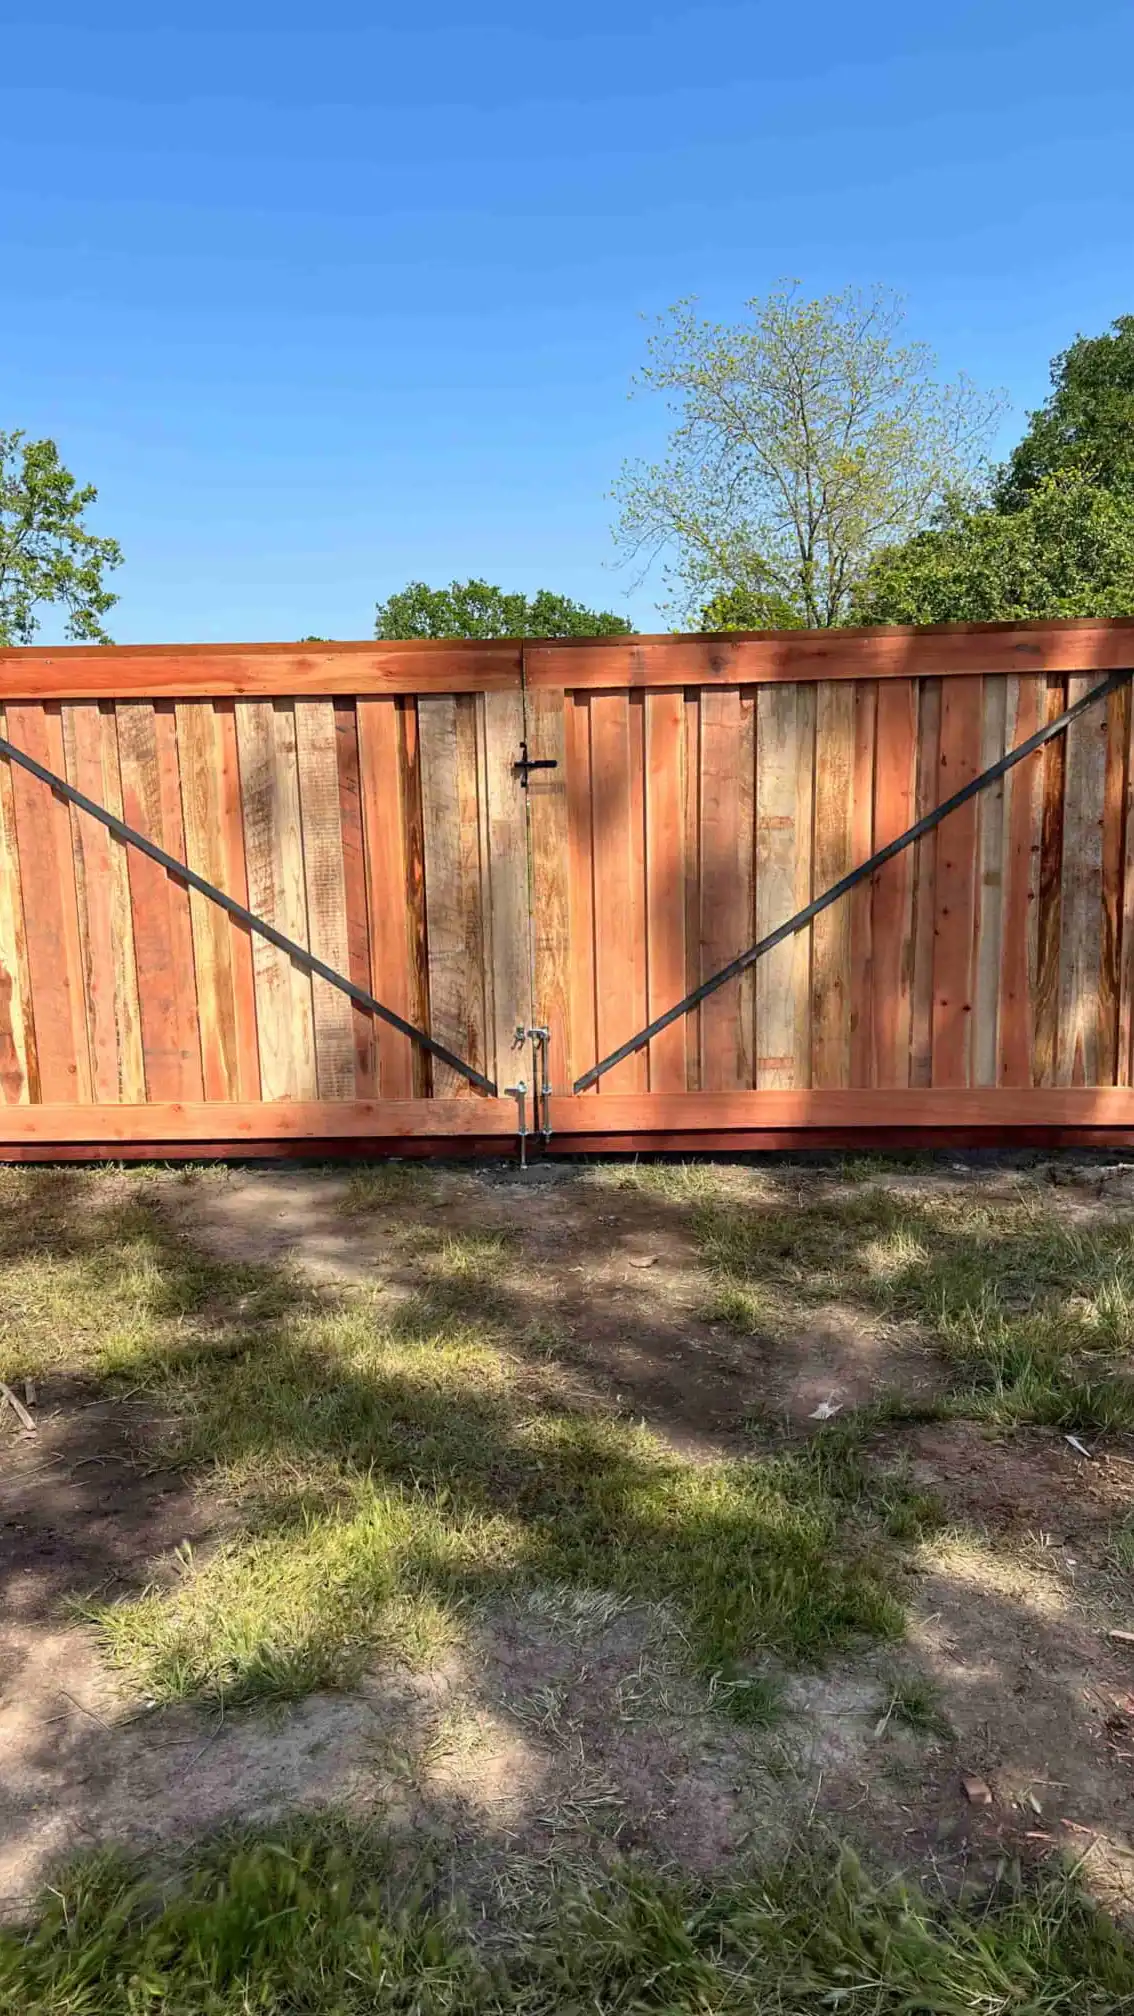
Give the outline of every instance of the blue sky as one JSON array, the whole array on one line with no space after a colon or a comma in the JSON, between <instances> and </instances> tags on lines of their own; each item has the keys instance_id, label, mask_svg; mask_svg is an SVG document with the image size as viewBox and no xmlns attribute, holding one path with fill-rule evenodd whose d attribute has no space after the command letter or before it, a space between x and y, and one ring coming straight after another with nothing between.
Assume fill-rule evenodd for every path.
<instances>
[{"instance_id":1,"label":"blue sky","mask_svg":"<svg viewBox=\"0 0 1134 2016\"><path fill-rule=\"evenodd\" d=\"M609 487L623 457L661 447L664 412L626 396L649 316L690 293L716 318L789 275L814 292L882 280L907 294L911 333L931 341L947 374L962 368L1011 395L1004 446L1045 390L1050 354L1134 306L1130 89L1134 16L1128 0L949 0L938 8L870 0L708 7L620 0L547 8L501 0L395 6L204 0L192 7L0 0L0 117L5 163L0 219L0 425L54 435L75 474L99 484L98 524L126 549L112 629L119 641L369 635L375 599L407 581L482 574L509 587L550 587L627 611L648 628L662 590L611 567Z\"/></svg>"}]
</instances>

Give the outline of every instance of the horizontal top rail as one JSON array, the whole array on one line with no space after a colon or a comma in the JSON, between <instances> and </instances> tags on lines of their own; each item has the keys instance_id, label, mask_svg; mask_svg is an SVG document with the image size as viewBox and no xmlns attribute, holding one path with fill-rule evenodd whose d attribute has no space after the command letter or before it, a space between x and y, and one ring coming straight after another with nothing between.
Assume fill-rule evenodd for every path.
<instances>
[{"instance_id":1,"label":"horizontal top rail","mask_svg":"<svg viewBox=\"0 0 1134 2016\"><path fill-rule=\"evenodd\" d=\"M1054 621L744 633L532 640L434 641L22 647L0 651L0 700L247 698L493 692L533 688L584 690L753 685L837 679L890 679L973 674L1107 673L1131 663L1134 617Z\"/></svg>"},{"instance_id":2,"label":"horizontal top rail","mask_svg":"<svg viewBox=\"0 0 1134 2016\"><path fill-rule=\"evenodd\" d=\"M371 642L293 643L29 647L0 650L0 702L93 699L176 699L365 696L519 690L522 678L522 646L517 640Z\"/></svg>"},{"instance_id":3,"label":"horizontal top rail","mask_svg":"<svg viewBox=\"0 0 1134 2016\"><path fill-rule=\"evenodd\" d=\"M528 641L523 649L526 685L577 690L789 683L836 679L918 678L943 675L1108 672L1128 666L1134 641L1134 617L1003 624L953 624L918 627L882 627L731 634Z\"/></svg>"}]
</instances>

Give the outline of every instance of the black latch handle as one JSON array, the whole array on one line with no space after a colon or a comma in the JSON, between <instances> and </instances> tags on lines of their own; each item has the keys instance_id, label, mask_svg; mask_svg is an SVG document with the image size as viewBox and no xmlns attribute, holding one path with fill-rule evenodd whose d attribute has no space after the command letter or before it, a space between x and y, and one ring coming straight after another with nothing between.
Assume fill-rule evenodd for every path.
<instances>
[{"instance_id":1,"label":"black latch handle","mask_svg":"<svg viewBox=\"0 0 1134 2016\"><path fill-rule=\"evenodd\" d=\"M528 745L526 740L521 742L519 759L513 764L513 774L519 778L522 789L527 790L530 772L538 770L552 770L558 767L558 759L546 758L531 759L528 754Z\"/></svg>"}]
</instances>

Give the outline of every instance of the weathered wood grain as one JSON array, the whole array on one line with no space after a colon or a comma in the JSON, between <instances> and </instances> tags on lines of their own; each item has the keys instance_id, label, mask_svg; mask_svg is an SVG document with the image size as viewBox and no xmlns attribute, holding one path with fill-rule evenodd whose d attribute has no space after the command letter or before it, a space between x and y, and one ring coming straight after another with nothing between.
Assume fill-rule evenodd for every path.
<instances>
[{"instance_id":1,"label":"weathered wood grain","mask_svg":"<svg viewBox=\"0 0 1134 2016\"><path fill-rule=\"evenodd\" d=\"M917 843L914 852L914 907L913 911L909 1086L926 1088L931 1083L933 1064L932 1048L936 895L938 848L938 832L933 832ZM943 682L934 678L921 683L918 700L916 815L919 819L940 802L940 736Z\"/></svg>"},{"instance_id":2,"label":"weathered wood grain","mask_svg":"<svg viewBox=\"0 0 1134 2016\"><path fill-rule=\"evenodd\" d=\"M548 1069L551 1083L560 1093L570 1088L574 1047L571 1018L573 945L571 933L569 888L571 864L566 765L566 713L573 704L563 692L548 689L526 696L526 733L531 757L555 762L554 771L533 771L529 778L528 807L533 895L532 922L534 945L534 1023L549 1029Z\"/></svg>"},{"instance_id":3,"label":"weathered wood grain","mask_svg":"<svg viewBox=\"0 0 1134 2016\"><path fill-rule=\"evenodd\" d=\"M674 1005L686 993L686 911L684 701L680 692L651 693L645 697L647 980L648 984L647 1017L652 1020ZM655 1092L682 1091L686 1083L686 1032L680 1020L652 1041L649 1051L649 1086Z\"/></svg>"},{"instance_id":4,"label":"weathered wood grain","mask_svg":"<svg viewBox=\"0 0 1134 2016\"><path fill-rule=\"evenodd\" d=\"M17 850L21 880L27 961L35 1012L40 1091L43 1101L91 1101L92 1071L85 1010L86 980L79 923L70 814L67 803L18 766L12 774ZM57 775L65 774L65 760L60 706L9 706L6 716L11 741Z\"/></svg>"},{"instance_id":5,"label":"weathered wood grain","mask_svg":"<svg viewBox=\"0 0 1134 2016\"><path fill-rule=\"evenodd\" d=\"M1004 778L985 789L977 799L976 890L974 930L971 1077L974 1085L995 1085L999 1074L999 1008L1004 949L1003 935L1006 844L1006 785ZM983 771L1006 753L1008 681L994 676L984 680L979 765Z\"/></svg>"},{"instance_id":6,"label":"weathered wood grain","mask_svg":"<svg viewBox=\"0 0 1134 2016\"><path fill-rule=\"evenodd\" d=\"M1099 1083L1118 1083L1121 1048L1122 936L1124 917L1124 871L1130 727L1130 689L1129 684L1112 696L1107 706L1106 753L1102 841L1102 940L1099 957Z\"/></svg>"},{"instance_id":7,"label":"weathered wood grain","mask_svg":"<svg viewBox=\"0 0 1134 2016\"><path fill-rule=\"evenodd\" d=\"M259 1095L259 1067L255 1010L253 955L249 932L236 924L210 899L193 890L189 891L203 1085L206 1099L241 1100ZM180 704L176 711L185 857L188 865L238 902L248 902L235 719L231 702Z\"/></svg>"},{"instance_id":8,"label":"weathered wood grain","mask_svg":"<svg viewBox=\"0 0 1134 2016\"><path fill-rule=\"evenodd\" d=\"M70 808L78 918L94 1100L136 1102L146 1097L128 866L124 844L87 813ZM114 711L104 703L87 702L61 708L67 781L118 817L123 813Z\"/></svg>"},{"instance_id":9,"label":"weathered wood grain","mask_svg":"<svg viewBox=\"0 0 1134 2016\"><path fill-rule=\"evenodd\" d=\"M329 700L305 700L294 703L305 895L310 949L338 973L346 974L350 959L346 890L341 824L337 741L333 703ZM356 1096L353 1016L349 998L328 982L313 975L312 1000L318 1098L343 1099Z\"/></svg>"},{"instance_id":10,"label":"weathered wood grain","mask_svg":"<svg viewBox=\"0 0 1134 2016\"><path fill-rule=\"evenodd\" d=\"M963 1086L972 1082L973 961L975 936L977 805L972 798L938 826L934 926L932 1054L932 1082L935 1087ZM967 679L948 678L943 681L936 802L941 803L979 773L982 729L982 685Z\"/></svg>"},{"instance_id":11,"label":"weathered wood grain","mask_svg":"<svg viewBox=\"0 0 1134 2016\"><path fill-rule=\"evenodd\" d=\"M686 782L684 850L685 874L685 929L686 971L684 992L688 993L698 985L701 974L700 922L701 855L701 714L699 693L692 691L684 694L685 739L684 756ZM701 1083L701 1012L698 1007L684 1018L686 1045L686 1087L691 1090L699 1090Z\"/></svg>"},{"instance_id":12,"label":"weathered wood grain","mask_svg":"<svg viewBox=\"0 0 1134 2016\"><path fill-rule=\"evenodd\" d=\"M30 975L28 967L22 890L20 880L12 765L9 758L0 759L0 1098L5 1104L38 1102L40 1092ZM4 711L0 708L0 733L9 736Z\"/></svg>"},{"instance_id":13,"label":"weathered wood grain","mask_svg":"<svg viewBox=\"0 0 1134 2016\"><path fill-rule=\"evenodd\" d=\"M756 777L755 939L764 937L811 899L815 723L815 687L808 685L761 688L757 696ZM801 931L765 956L755 968L756 1084L759 1089L785 1089L808 1086L811 1077L810 984L811 934Z\"/></svg>"},{"instance_id":14,"label":"weathered wood grain","mask_svg":"<svg viewBox=\"0 0 1134 2016\"><path fill-rule=\"evenodd\" d=\"M239 702L236 711L243 802L246 869L250 908L303 947L309 944L294 706L285 702ZM311 976L298 962L257 935L252 940L262 1097L268 1100L314 1100L318 1091Z\"/></svg>"},{"instance_id":15,"label":"weathered wood grain","mask_svg":"<svg viewBox=\"0 0 1134 2016\"><path fill-rule=\"evenodd\" d=\"M353 700L334 701L336 752L349 977L357 985L372 991L370 939L357 712ZM355 1087L359 1098L373 1098L378 1093L378 1056L375 1018L366 1010L352 1003L350 1007L352 1025Z\"/></svg>"},{"instance_id":16,"label":"weathered wood grain","mask_svg":"<svg viewBox=\"0 0 1134 2016\"><path fill-rule=\"evenodd\" d=\"M848 896L851 974L849 1048L849 1083L854 1086L870 1086L873 1072L873 1028L874 966L872 890L869 880L858 883ZM878 684L872 681L860 681L855 689L850 855L852 868L869 858L874 848L873 809Z\"/></svg>"},{"instance_id":17,"label":"weathered wood grain","mask_svg":"<svg viewBox=\"0 0 1134 2016\"><path fill-rule=\"evenodd\" d=\"M595 989L598 1054L602 1058L645 1025L645 963L638 949L645 941L645 877L639 873L642 847L634 823L640 812L640 767L636 792L632 733L641 734L641 711L632 712L628 695L596 694L590 703ZM612 1070L600 1083L600 1093L647 1090L647 1058L642 1050Z\"/></svg>"},{"instance_id":18,"label":"weathered wood grain","mask_svg":"<svg viewBox=\"0 0 1134 2016\"><path fill-rule=\"evenodd\" d=\"M523 791L514 769L525 734L523 696L517 692L483 696L487 915L490 934L485 958L492 978L492 1074L500 1090L523 1079L531 1087L532 1059L527 1038L517 1044L517 1032L532 1025L532 951L530 931L526 816Z\"/></svg>"},{"instance_id":19,"label":"weathered wood grain","mask_svg":"<svg viewBox=\"0 0 1134 2016\"><path fill-rule=\"evenodd\" d=\"M1036 967L1033 1032L1033 1081L1037 1086L1057 1083L1058 1033L1060 1002L1060 958L1062 915L1062 876L1064 845L1064 787L1066 760L1066 737L1057 735L1043 750L1042 820L1037 902ZM1066 681L1050 676L1046 682L1045 721L1053 719L1066 708Z\"/></svg>"},{"instance_id":20,"label":"weathered wood grain","mask_svg":"<svg viewBox=\"0 0 1134 2016\"><path fill-rule=\"evenodd\" d=\"M423 699L418 702L429 972L429 1032L480 1071L490 1071L493 1040L486 989L482 783L476 700L468 696ZM434 1059L433 1082L437 1096L473 1096L466 1079Z\"/></svg>"},{"instance_id":21,"label":"weathered wood grain","mask_svg":"<svg viewBox=\"0 0 1134 2016\"><path fill-rule=\"evenodd\" d=\"M403 734L399 702L387 699L358 701L357 717L364 862L367 879L371 969L366 983L377 999L407 1021L424 1028L428 1018L419 1014L409 925L410 911L407 897L409 874L403 768ZM375 1029L380 1092L386 1099L410 1099L414 1092L413 1042L385 1024Z\"/></svg>"},{"instance_id":22,"label":"weathered wood grain","mask_svg":"<svg viewBox=\"0 0 1134 2016\"><path fill-rule=\"evenodd\" d=\"M203 1090L189 893L183 883L133 848L128 850L128 864L146 1090L149 1101L202 1098ZM175 857L184 861L185 849L174 709L169 703L130 702L116 708L124 820Z\"/></svg>"},{"instance_id":23,"label":"weathered wood grain","mask_svg":"<svg viewBox=\"0 0 1134 2016\"><path fill-rule=\"evenodd\" d=\"M570 941L570 1053L568 1083L572 1083L599 1058L596 996L594 874L592 815L593 809L590 702L567 695L565 701L566 802L568 835L568 896Z\"/></svg>"},{"instance_id":24,"label":"weathered wood grain","mask_svg":"<svg viewBox=\"0 0 1134 2016\"><path fill-rule=\"evenodd\" d=\"M755 935L755 848L756 726L755 695L749 690L736 688L701 694L701 978L709 978L753 943ZM701 1083L705 1090L743 1089L755 1083L755 978L751 969L707 999L701 1007Z\"/></svg>"},{"instance_id":25,"label":"weathered wood grain","mask_svg":"<svg viewBox=\"0 0 1134 2016\"><path fill-rule=\"evenodd\" d=\"M824 892L854 866L855 687L848 683L822 683L817 690L813 854L812 873L815 895ZM850 905L843 899L817 918L812 928L811 998L812 1038L812 1083L816 1088L849 1086L851 1079L852 960Z\"/></svg>"},{"instance_id":26,"label":"weathered wood grain","mask_svg":"<svg viewBox=\"0 0 1134 2016\"><path fill-rule=\"evenodd\" d=\"M908 849L876 873L871 883L873 976L871 1004L872 1045L871 1083L889 1089L909 1084L912 1005L915 853ZM877 691L876 756L874 786L874 845L877 850L900 836L917 818L918 689L914 681L881 683Z\"/></svg>"},{"instance_id":27,"label":"weathered wood grain","mask_svg":"<svg viewBox=\"0 0 1134 2016\"><path fill-rule=\"evenodd\" d=\"M1108 717L1105 708L1095 706L1066 730L1064 817L1059 974L1059 1018L1055 1080L1063 1084L1097 1084L1100 1079L1100 960L1103 920L1102 851ZM1087 674L1068 680L1068 705L1072 705L1097 682Z\"/></svg>"},{"instance_id":28,"label":"weathered wood grain","mask_svg":"<svg viewBox=\"0 0 1134 2016\"><path fill-rule=\"evenodd\" d=\"M1005 781L1005 847L1000 988L997 1017L999 1083L1008 1086L1031 1086L1034 1067L1035 1011L1038 965L1039 886L1043 806L1044 754L1038 751L1011 771ZM1042 681L1027 676L1007 681L1005 743L1018 747L1042 726L1045 698Z\"/></svg>"}]
</instances>

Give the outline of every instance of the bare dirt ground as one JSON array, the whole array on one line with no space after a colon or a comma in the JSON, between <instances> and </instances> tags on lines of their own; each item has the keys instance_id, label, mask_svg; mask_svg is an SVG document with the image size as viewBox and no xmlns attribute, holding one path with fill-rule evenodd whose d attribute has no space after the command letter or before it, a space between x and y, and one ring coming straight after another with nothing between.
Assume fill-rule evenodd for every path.
<instances>
[{"instance_id":1,"label":"bare dirt ground","mask_svg":"<svg viewBox=\"0 0 1134 2016\"><path fill-rule=\"evenodd\" d=\"M160 1849L219 1826L328 1805L372 1815L443 1845L469 1888L520 1885L532 1864L631 1848L705 1872L819 1819L903 1869L982 1881L1006 1858L1034 1862L1064 1851L1111 1905L1134 1906L1134 1645L1108 1633L1134 1627L1130 1574L1113 1560L1114 1526L1134 1508L1134 1444L1120 1434L1085 1456L1054 1428L999 1429L969 1421L908 1420L878 1427L878 1462L899 1456L945 1506L942 1531L918 1545L904 1592L911 1618L907 1641L788 1678L787 1715L769 1728L741 1727L718 1712L711 1686L689 1678L675 1621L660 1609L559 1587L479 1609L463 1645L423 1674L376 1662L358 1691L225 1715L190 1705L155 1707L109 1668L93 1628L74 1619L72 1599L168 1582L186 1545L199 1553L222 1538L230 1510L197 1479L160 1466L153 1408L144 1392L111 1395L63 1373L40 1384L34 1436L0 1418L0 1902L22 1902L62 1853L103 1841ZM319 1169L138 1176L181 1232L222 1257L283 1265L318 1288L379 1290L393 1302L413 1292L412 1225L424 1215L449 1229L508 1235L507 1294L570 1381L611 1412L640 1419L695 1461L747 1452L759 1421L779 1416L803 1431L821 1402L849 1412L894 1389L915 1401L941 1389L942 1371L922 1337L837 1302L811 1309L788 1338L741 1337L708 1316L711 1288L688 1213L667 1197L615 1187L596 1172L552 1164L522 1179L500 1168L439 1170L425 1194L368 1201L353 1178ZM1085 1162L1033 1178L1045 1210L1073 1224L1131 1213L1129 1178ZM893 1171L882 1182L1016 1188L1016 1169L997 1165ZM934 1708L912 1726L903 1704L913 1683L932 1683ZM843 1180L801 1167L800 1190ZM989 1804L966 1797L964 1779L985 1781Z\"/></svg>"}]
</instances>

